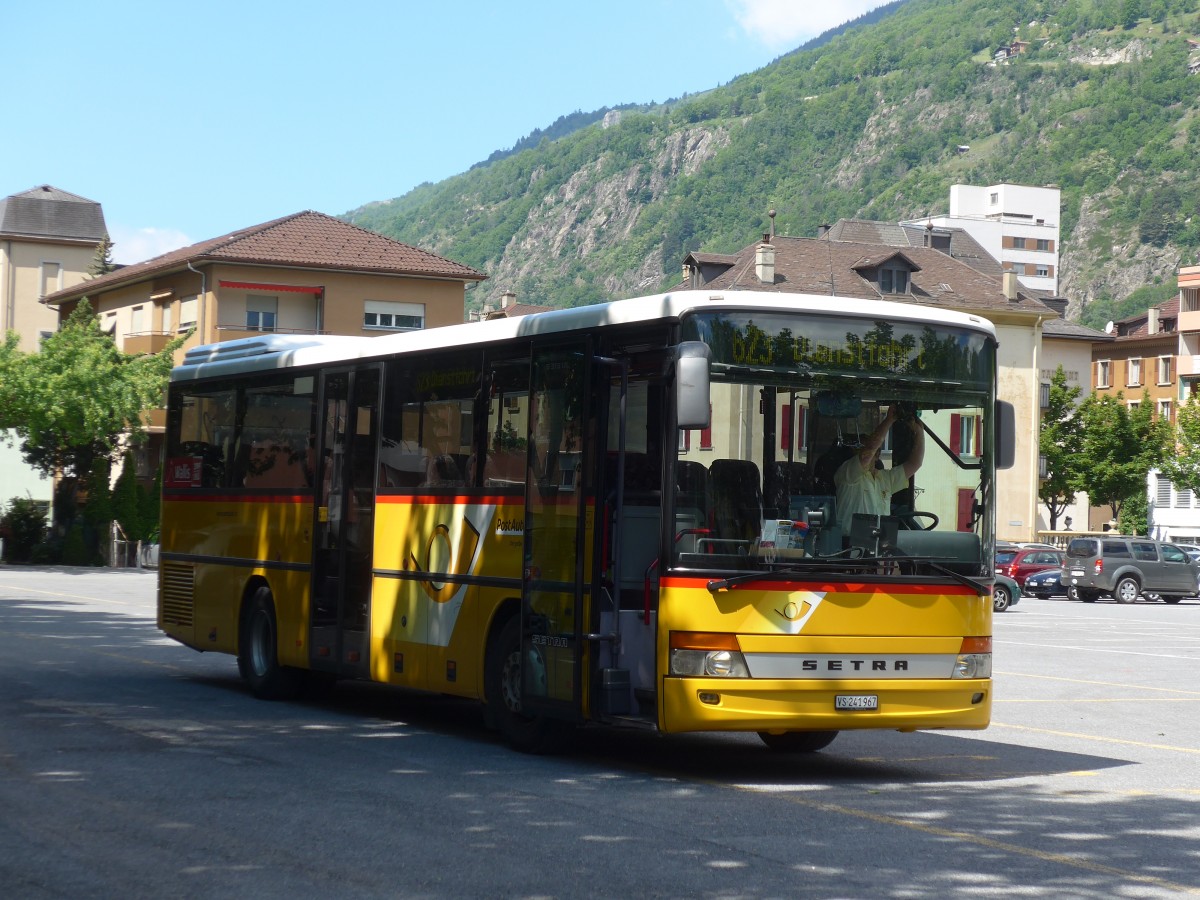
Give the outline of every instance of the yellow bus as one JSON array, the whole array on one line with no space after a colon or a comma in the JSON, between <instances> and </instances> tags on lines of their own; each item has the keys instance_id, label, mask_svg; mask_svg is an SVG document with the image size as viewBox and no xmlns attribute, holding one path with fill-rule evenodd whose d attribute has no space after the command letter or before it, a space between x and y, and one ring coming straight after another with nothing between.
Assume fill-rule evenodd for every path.
<instances>
[{"instance_id":1,"label":"yellow bus","mask_svg":"<svg viewBox=\"0 0 1200 900\"><path fill-rule=\"evenodd\" d=\"M978 729L989 724L995 475L1012 457L1012 407L997 401L995 328L983 318L910 305L796 294L679 292L500 320L366 338L268 335L193 348L170 376L157 623L167 635L197 650L231 654L254 695L291 697L308 682L356 678L480 700L487 719L519 750L551 752L584 723L652 727L662 732L755 731L770 749L811 753L846 729ZM880 514L840 511L836 469L882 433L881 465L904 466L921 445L923 462ZM903 411L904 424L885 428L892 409Z\"/></svg>"}]
</instances>

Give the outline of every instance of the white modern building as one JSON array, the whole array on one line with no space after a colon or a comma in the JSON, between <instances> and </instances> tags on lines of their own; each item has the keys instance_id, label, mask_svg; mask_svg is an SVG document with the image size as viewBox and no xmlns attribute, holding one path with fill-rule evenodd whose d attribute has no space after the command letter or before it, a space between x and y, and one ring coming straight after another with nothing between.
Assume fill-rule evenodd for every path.
<instances>
[{"instance_id":1,"label":"white modern building","mask_svg":"<svg viewBox=\"0 0 1200 900\"><path fill-rule=\"evenodd\" d=\"M1016 274L1024 287L1057 295L1059 265L1061 192L1058 188L1005 184L987 186L951 185L949 215L934 215L900 224L963 229L1001 264L1003 271Z\"/></svg>"}]
</instances>

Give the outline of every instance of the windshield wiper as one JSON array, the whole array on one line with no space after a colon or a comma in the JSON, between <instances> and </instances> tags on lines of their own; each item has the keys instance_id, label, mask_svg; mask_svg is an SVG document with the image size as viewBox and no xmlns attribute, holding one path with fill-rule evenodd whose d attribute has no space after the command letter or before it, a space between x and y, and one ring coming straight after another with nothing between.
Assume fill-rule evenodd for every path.
<instances>
[{"instance_id":1,"label":"windshield wiper","mask_svg":"<svg viewBox=\"0 0 1200 900\"><path fill-rule=\"evenodd\" d=\"M937 572L973 590L977 596L987 596L988 589L978 581L940 564L930 557L895 556L877 557L858 557L850 558L835 556L829 557L814 557L798 565L793 565L783 568L748 572L726 578L709 581L706 586L710 593L716 594L739 584L755 580L809 572L831 562L839 565L828 567L841 569L900 562L919 562L924 563Z\"/></svg>"}]
</instances>

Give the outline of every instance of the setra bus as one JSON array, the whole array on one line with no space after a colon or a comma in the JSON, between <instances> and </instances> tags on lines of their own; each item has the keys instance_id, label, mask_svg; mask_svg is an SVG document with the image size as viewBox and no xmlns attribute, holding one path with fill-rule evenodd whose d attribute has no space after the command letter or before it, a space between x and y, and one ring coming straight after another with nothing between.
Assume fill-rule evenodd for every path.
<instances>
[{"instance_id":1,"label":"setra bus","mask_svg":"<svg viewBox=\"0 0 1200 900\"><path fill-rule=\"evenodd\" d=\"M996 469L1012 463L1012 406L998 401L995 328L981 317L904 304L796 294L682 292L374 338L264 335L191 349L170 376L157 623L168 636L194 649L232 654L254 695L291 697L308 682L355 678L479 699L489 722L522 751L553 751L582 723L643 726L664 732L755 731L772 750L818 751L845 729L986 728L991 708L991 589ZM893 405L909 412L926 439L923 464L882 515L839 512L834 474ZM881 461L900 466L913 450L916 428L895 428L884 439Z\"/></svg>"}]
</instances>

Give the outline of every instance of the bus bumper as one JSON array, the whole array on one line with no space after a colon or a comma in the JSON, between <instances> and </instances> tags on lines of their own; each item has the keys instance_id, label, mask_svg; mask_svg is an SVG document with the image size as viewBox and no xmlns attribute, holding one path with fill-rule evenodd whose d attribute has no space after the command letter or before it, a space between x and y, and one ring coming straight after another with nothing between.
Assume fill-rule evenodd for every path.
<instances>
[{"instance_id":1,"label":"bus bumper","mask_svg":"<svg viewBox=\"0 0 1200 900\"><path fill-rule=\"evenodd\" d=\"M667 733L703 731L757 731L888 729L893 730L954 729L985 729L990 722L991 679L931 680L890 680L885 683L841 685L787 680L669 677L663 679L661 730ZM834 699L839 696L877 697L876 709L837 710Z\"/></svg>"}]
</instances>

